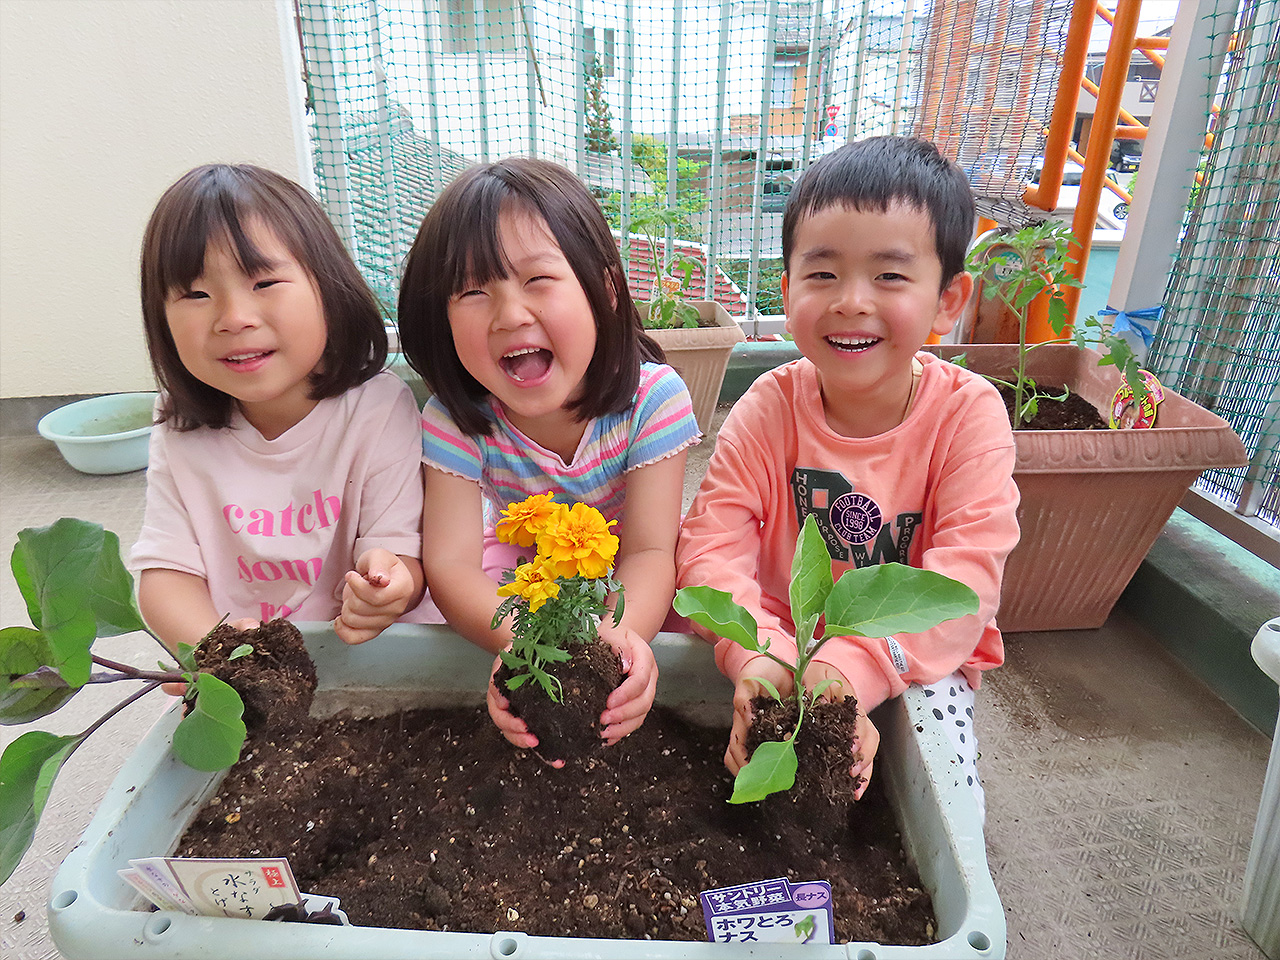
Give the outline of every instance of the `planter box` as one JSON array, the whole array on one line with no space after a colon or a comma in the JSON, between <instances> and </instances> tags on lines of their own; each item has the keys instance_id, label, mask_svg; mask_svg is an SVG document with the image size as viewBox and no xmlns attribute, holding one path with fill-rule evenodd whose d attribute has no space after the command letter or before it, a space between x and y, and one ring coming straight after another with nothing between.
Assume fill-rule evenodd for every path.
<instances>
[{"instance_id":1,"label":"planter box","mask_svg":"<svg viewBox=\"0 0 1280 960\"><path fill-rule=\"evenodd\" d=\"M1205 469L1245 465L1248 459L1242 443L1224 420L1166 388L1154 428L1099 431L1015 431L1017 454L1014 476L1022 498L1018 513L1022 537L1006 563L998 622L1004 632L1087 629L1101 626L1188 488ZM1046 345L1031 352L1027 371L1039 384L1064 384L1106 414L1122 378L1114 366L1097 367L1098 353L1068 345ZM1006 377L1016 365L1017 345L969 344L926 347L945 359L964 352L968 367L976 372Z\"/></svg>"},{"instance_id":2,"label":"planter box","mask_svg":"<svg viewBox=\"0 0 1280 960\"><path fill-rule=\"evenodd\" d=\"M690 390L695 415L700 429L705 433L709 431L730 355L735 344L744 341L744 336L738 324L719 303L712 301L690 301L697 310L702 323L713 325L688 328L645 330L663 348L669 363L681 376ZM637 303L642 319L647 316L647 303Z\"/></svg>"},{"instance_id":3,"label":"planter box","mask_svg":"<svg viewBox=\"0 0 1280 960\"><path fill-rule=\"evenodd\" d=\"M48 915L54 942L68 960L88 958L245 958L249 960L310 960L317 957L374 960L378 958L521 960L714 960L764 956L746 944L541 937L512 932L445 933L362 927L336 927L188 916L169 912L142 912L138 895L115 874L130 858L170 854L195 813L216 789L221 777L189 769L174 758L167 747L179 714L176 706L159 720L122 768L95 817L54 878ZM1005 957L1005 918L988 870L981 826L972 792L954 775L953 752L920 691L910 690L875 713L882 740L876 764L900 821L903 843L932 899L941 942L913 947L869 943L770 948L769 956L801 956L815 960L920 960ZM314 712L324 715L348 707L369 715L408 707L480 702L493 659L445 628L397 625L370 644L346 646L323 624L302 624L321 681ZM661 634L653 645L662 675L660 699L696 720L726 722L732 693L703 641L677 634Z\"/></svg>"}]
</instances>

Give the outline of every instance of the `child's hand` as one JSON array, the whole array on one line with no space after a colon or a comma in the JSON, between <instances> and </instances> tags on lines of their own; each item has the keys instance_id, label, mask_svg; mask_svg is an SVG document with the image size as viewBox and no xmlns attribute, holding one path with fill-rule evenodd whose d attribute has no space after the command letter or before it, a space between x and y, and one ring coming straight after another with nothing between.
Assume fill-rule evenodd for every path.
<instances>
[{"instance_id":1,"label":"child's hand","mask_svg":"<svg viewBox=\"0 0 1280 960\"><path fill-rule=\"evenodd\" d=\"M852 750L854 761L850 769L850 775L855 778L860 776L865 779L855 792L855 799L861 799L871 778L874 759L880 740L879 732L859 705L856 720ZM805 671L804 684L810 691L827 679L836 681L823 692L823 698L834 701L842 700L849 695L856 696L855 691L840 671L829 664L813 661Z\"/></svg>"},{"instance_id":2,"label":"child's hand","mask_svg":"<svg viewBox=\"0 0 1280 960\"><path fill-rule=\"evenodd\" d=\"M374 548L363 553L357 560L354 571L348 571L345 576L342 609L333 626L336 634L347 644L365 643L379 634L407 609L408 603L416 590L412 574L398 556L382 548Z\"/></svg>"},{"instance_id":3,"label":"child's hand","mask_svg":"<svg viewBox=\"0 0 1280 960\"><path fill-rule=\"evenodd\" d=\"M628 628L619 628L610 621L601 622L598 631L600 638L611 646L619 655L626 678L606 699L606 710L601 714L602 737L607 745L612 745L641 726L653 704L658 674L656 662L649 644L638 634Z\"/></svg>"},{"instance_id":4,"label":"child's hand","mask_svg":"<svg viewBox=\"0 0 1280 960\"><path fill-rule=\"evenodd\" d=\"M521 749L535 749L539 743L537 737L529 731L524 721L510 713L510 702L497 688L494 676L502 664L501 657L497 657L494 662L487 691L486 701L490 717L508 742ZM549 762L552 767L561 768L565 765L565 761L557 759Z\"/></svg>"},{"instance_id":5,"label":"child's hand","mask_svg":"<svg viewBox=\"0 0 1280 960\"><path fill-rule=\"evenodd\" d=\"M784 698L795 690L792 674L774 661L764 656L757 656L746 662L742 668L735 686L733 702L733 718L729 743L725 756L725 764L730 773L736 775L749 758L746 747L746 734L752 718L750 701L757 696L771 697L772 693L754 679L758 677L770 681Z\"/></svg>"},{"instance_id":6,"label":"child's hand","mask_svg":"<svg viewBox=\"0 0 1280 960\"><path fill-rule=\"evenodd\" d=\"M241 632L252 631L260 626L260 621L250 618L239 619L226 621L225 625ZM162 683L161 688L164 693L179 697L185 696L187 685L183 682Z\"/></svg>"}]
</instances>

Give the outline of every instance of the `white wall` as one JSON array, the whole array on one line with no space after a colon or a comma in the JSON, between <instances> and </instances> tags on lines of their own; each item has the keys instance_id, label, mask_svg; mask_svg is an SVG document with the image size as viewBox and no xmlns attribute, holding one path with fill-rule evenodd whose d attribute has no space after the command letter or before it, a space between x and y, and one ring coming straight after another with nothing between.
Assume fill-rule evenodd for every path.
<instances>
[{"instance_id":1,"label":"white wall","mask_svg":"<svg viewBox=\"0 0 1280 960\"><path fill-rule=\"evenodd\" d=\"M188 168L209 161L257 162L296 179L301 176L289 100L296 95L296 72L287 68L276 0L3 0L0 4L0 396L15 397L153 389L139 311L137 261L144 224L159 194Z\"/></svg>"}]
</instances>

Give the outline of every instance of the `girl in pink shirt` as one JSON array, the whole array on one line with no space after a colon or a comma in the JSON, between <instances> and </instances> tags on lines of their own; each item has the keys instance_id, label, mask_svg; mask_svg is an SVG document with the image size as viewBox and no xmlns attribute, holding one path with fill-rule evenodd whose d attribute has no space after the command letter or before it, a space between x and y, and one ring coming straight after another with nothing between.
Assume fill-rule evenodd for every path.
<instances>
[{"instance_id":1,"label":"girl in pink shirt","mask_svg":"<svg viewBox=\"0 0 1280 960\"><path fill-rule=\"evenodd\" d=\"M370 640L417 602L423 591L420 530L422 489L416 405L405 383L383 369L388 347L381 310L318 203L296 184L262 167L214 164L191 170L164 193L147 225L141 259L142 310L151 360L161 391L151 444L145 522L129 564L139 572L139 603L145 619L166 644L195 643L225 616L242 629L275 617L333 621L336 633L349 644Z\"/></svg>"}]
</instances>

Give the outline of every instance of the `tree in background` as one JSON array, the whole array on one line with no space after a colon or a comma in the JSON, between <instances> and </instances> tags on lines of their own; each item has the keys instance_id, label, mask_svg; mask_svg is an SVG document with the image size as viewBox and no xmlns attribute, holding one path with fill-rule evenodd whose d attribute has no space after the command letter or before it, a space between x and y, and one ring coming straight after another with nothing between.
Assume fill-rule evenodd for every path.
<instances>
[{"instance_id":1,"label":"tree in background","mask_svg":"<svg viewBox=\"0 0 1280 960\"><path fill-rule=\"evenodd\" d=\"M586 150L598 154L607 154L615 152L619 146L613 131L611 110L604 92L604 67L598 55L594 58L586 73Z\"/></svg>"},{"instance_id":2,"label":"tree in background","mask_svg":"<svg viewBox=\"0 0 1280 960\"><path fill-rule=\"evenodd\" d=\"M632 193L632 217L638 217L655 210L668 210L668 186L667 144L654 136L640 134L632 138L632 161L646 173L654 188L654 195ZM675 231L676 238L700 242L702 238L697 215L707 208L708 202L707 194L701 185L703 181L702 171L708 165L677 156L675 210L680 216ZM615 191L601 201L611 227L621 228L621 196Z\"/></svg>"}]
</instances>

